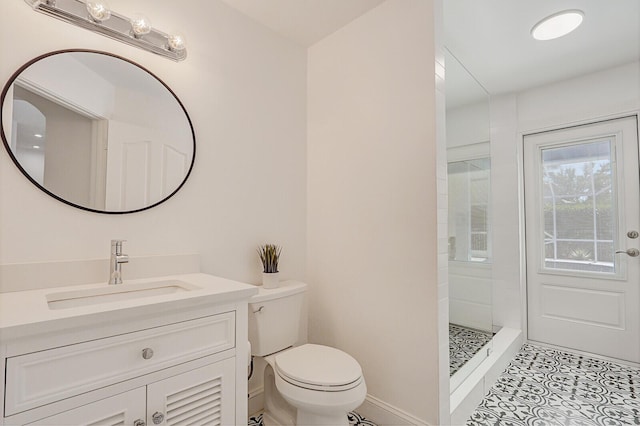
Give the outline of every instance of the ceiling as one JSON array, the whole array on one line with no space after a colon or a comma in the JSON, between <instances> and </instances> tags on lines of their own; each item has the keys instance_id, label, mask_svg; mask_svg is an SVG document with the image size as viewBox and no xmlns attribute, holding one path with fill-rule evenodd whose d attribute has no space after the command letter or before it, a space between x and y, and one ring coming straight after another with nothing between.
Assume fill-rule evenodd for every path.
<instances>
[{"instance_id":1,"label":"ceiling","mask_svg":"<svg viewBox=\"0 0 640 426\"><path fill-rule=\"evenodd\" d=\"M639 60L640 54L640 0L444 0L444 14L445 42L447 48L492 95L519 91L628 63ZM581 9L584 13L584 21L576 31L558 39L547 41L536 41L530 35L531 28L542 19L554 13L568 9Z\"/></svg>"},{"instance_id":2,"label":"ceiling","mask_svg":"<svg viewBox=\"0 0 640 426\"><path fill-rule=\"evenodd\" d=\"M447 48L491 95L514 92L639 60L640 52L640 0L442 0L444 7L445 44ZM229 5L282 35L303 46L310 46L386 0L223 0ZM585 16L583 24L571 34L552 41L536 41L530 35L531 28L544 17L565 9L581 9ZM448 95L455 88L447 86Z\"/></svg>"},{"instance_id":3,"label":"ceiling","mask_svg":"<svg viewBox=\"0 0 640 426\"><path fill-rule=\"evenodd\" d=\"M309 46L334 32L368 11L381 4L384 0L222 0L227 4L263 25L303 46Z\"/></svg>"}]
</instances>

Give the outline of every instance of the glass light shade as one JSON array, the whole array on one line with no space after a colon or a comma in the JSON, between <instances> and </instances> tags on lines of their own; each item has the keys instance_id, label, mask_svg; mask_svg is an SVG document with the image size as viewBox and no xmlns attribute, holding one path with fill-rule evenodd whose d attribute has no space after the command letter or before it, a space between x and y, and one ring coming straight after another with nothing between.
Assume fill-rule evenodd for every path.
<instances>
[{"instance_id":1,"label":"glass light shade","mask_svg":"<svg viewBox=\"0 0 640 426\"><path fill-rule=\"evenodd\" d=\"M145 16L140 14L137 14L132 17L130 21L132 29L134 36L139 37L149 33L152 27L150 21Z\"/></svg>"},{"instance_id":2,"label":"glass light shade","mask_svg":"<svg viewBox=\"0 0 640 426\"><path fill-rule=\"evenodd\" d=\"M86 7L91 19L97 22L101 22L109 19L111 15L111 11L109 6L107 2L99 0L95 1L89 1L86 3Z\"/></svg>"},{"instance_id":3,"label":"glass light shade","mask_svg":"<svg viewBox=\"0 0 640 426\"><path fill-rule=\"evenodd\" d=\"M579 10L566 10L547 17L534 26L531 31L532 37L537 40L550 40L564 36L575 30L582 22L585 14Z\"/></svg>"},{"instance_id":4,"label":"glass light shade","mask_svg":"<svg viewBox=\"0 0 640 426\"><path fill-rule=\"evenodd\" d=\"M176 52L184 50L186 48L185 39L183 35L179 34L172 34L167 37L167 40L168 48L173 51Z\"/></svg>"}]
</instances>

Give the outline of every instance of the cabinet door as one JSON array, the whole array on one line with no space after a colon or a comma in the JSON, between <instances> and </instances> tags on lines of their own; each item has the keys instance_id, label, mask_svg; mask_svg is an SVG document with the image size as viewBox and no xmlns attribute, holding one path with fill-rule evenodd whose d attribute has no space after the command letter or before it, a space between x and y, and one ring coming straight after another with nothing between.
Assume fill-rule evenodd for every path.
<instances>
[{"instance_id":1,"label":"cabinet door","mask_svg":"<svg viewBox=\"0 0 640 426\"><path fill-rule=\"evenodd\" d=\"M145 411L146 389L143 387L137 389L91 403L29 424L30 425L55 426L59 425L106 426L134 425L138 420L145 421Z\"/></svg>"},{"instance_id":2,"label":"cabinet door","mask_svg":"<svg viewBox=\"0 0 640 426\"><path fill-rule=\"evenodd\" d=\"M190 425L231 425L235 423L235 358L231 358L150 384L147 388L147 425L185 426Z\"/></svg>"}]
</instances>

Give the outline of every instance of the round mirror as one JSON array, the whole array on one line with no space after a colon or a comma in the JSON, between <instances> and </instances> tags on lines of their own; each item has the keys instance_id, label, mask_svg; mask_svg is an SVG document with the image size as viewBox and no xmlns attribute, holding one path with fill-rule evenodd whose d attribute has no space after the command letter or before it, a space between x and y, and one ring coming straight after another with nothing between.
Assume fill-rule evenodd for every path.
<instances>
[{"instance_id":1,"label":"round mirror","mask_svg":"<svg viewBox=\"0 0 640 426\"><path fill-rule=\"evenodd\" d=\"M83 50L66 50L54 52L35 58L16 71L2 91L1 133L5 147L15 164L29 180L46 193L72 206L95 212L117 214L141 211L162 203L178 191L190 174L195 159L195 137L190 119L183 105L169 87L146 69L128 60L108 53Z\"/></svg>"}]
</instances>

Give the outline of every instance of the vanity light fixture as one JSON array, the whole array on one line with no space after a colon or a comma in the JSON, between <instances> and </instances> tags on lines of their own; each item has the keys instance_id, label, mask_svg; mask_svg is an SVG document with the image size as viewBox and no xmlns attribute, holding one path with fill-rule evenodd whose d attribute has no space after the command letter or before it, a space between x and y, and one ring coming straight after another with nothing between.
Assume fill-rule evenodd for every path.
<instances>
[{"instance_id":1,"label":"vanity light fixture","mask_svg":"<svg viewBox=\"0 0 640 426\"><path fill-rule=\"evenodd\" d=\"M153 28L149 20L144 15L136 15L130 18L110 10L108 3L104 0L25 0L34 10L49 15L92 31L171 59L175 61L185 60L187 54L183 36L175 34L168 34Z\"/></svg>"},{"instance_id":2,"label":"vanity light fixture","mask_svg":"<svg viewBox=\"0 0 640 426\"><path fill-rule=\"evenodd\" d=\"M561 12L548 16L536 24L531 30L531 34L534 39L544 41L558 38L568 34L576 29L582 22L585 14L579 10L566 10Z\"/></svg>"}]
</instances>

